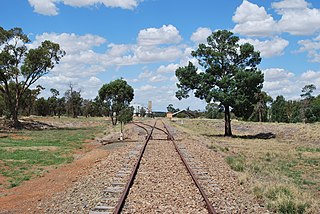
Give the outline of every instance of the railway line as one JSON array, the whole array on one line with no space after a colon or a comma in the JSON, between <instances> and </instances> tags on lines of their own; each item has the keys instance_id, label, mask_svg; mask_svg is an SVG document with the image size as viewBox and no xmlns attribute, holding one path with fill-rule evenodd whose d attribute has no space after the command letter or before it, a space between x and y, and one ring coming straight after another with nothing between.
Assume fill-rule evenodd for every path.
<instances>
[{"instance_id":1,"label":"railway line","mask_svg":"<svg viewBox=\"0 0 320 214\"><path fill-rule=\"evenodd\" d=\"M140 122L133 123L138 127L144 130L146 134L146 138L144 144L138 144L128 157L128 161L123 166L114 179L112 186L108 187L104 192L104 196L96 206L90 212L91 214L112 213L148 213L152 212L169 213L216 213L201 184L200 180L204 180L208 183L212 182L209 177L206 177L206 173L192 159L193 157L189 155L186 149L177 145L174 138L169 129L163 121L157 120L153 125ZM128 164L132 159L136 159L134 166L130 168Z\"/></svg>"},{"instance_id":2,"label":"railway line","mask_svg":"<svg viewBox=\"0 0 320 214\"><path fill-rule=\"evenodd\" d=\"M193 132L185 131L181 125L174 125L174 120L166 127L159 120L155 126L155 120L146 120L133 124L128 124L125 129L126 141L120 142L115 140L107 141L114 133L97 140L101 144L93 154L98 151L108 154L93 164L82 169L86 174L77 178L72 184L51 198L41 200L37 205L37 213L89 213L93 214L112 213L210 213L204 199L178 153L178 149L183 158L188 165L200 186L217 213L245 213L264 214L269 213L263 202L257 200L239 180L239 174L232 171L219 152L210 148L211 143L209 139ZM141 160L132 182L128 182L132 176L134 168L137 164L137 159ZM102 145L103 141L112 143ZM140 157L142 149L145 153ZM123 198L122 204L119 199ZM124 194L125 189L129 190Z\"/></svg>"}]
</instances>

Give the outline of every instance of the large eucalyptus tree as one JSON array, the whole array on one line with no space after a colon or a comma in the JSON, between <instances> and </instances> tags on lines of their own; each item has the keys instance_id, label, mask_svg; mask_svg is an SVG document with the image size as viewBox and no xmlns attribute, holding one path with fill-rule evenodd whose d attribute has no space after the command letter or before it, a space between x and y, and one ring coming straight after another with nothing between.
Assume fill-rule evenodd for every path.
<instances>
[{"instance_id":1,"label":"large eucalyptus tree","mask_svg":"<svg viewBox=\"0 0 320 214\"><path fill-rule=\"evenodd\" d=\"M179 89L175 95L180 99L189 97L189 92L193 91L196 98L205 99L207 103L216 102L223 106L225 117L225 136L232 136L230 111L232 110L236 116L240 116L248 119L254 108L253 104L257 101L255 94L260 92L263 85L264 77L262 73L257 67L261 61L260 53L254 50L254 46L248 43L242 44L239 43L239 37L234 36L232 32L225 30L218 30L210 35L207 39L207 44L200 44L197 50L191 52L192 56L198 59L199 65L203 67L204 72L199 71L197 67L191 62L185 67L179 67L176 71L176 75L179 81L177 85Z\"/></svg>"},{"instance_id":2,"label":"large eucalyptus tree","mask_svg":"<svg viewBox=\"0 0 320 214\"><path fill-rule=\"evenodd\" d=\"M30 42L30 40L26 34L24 34L21 28L15 28L8 30L6 30L0 27L0 91L4 94L5 98L8 102L8 109L10 110L11 116L14 122L14 127L16 128L20 127L20 123L18 119L18 115L22 97L30 87L32 85L40 78L50 72L65 54L64 50L61 50L59 45L49 41L42 42L40 46L34 49L28 49L26 44ZM14 87L9 87L12 83Z\"/></svg>"}]
</instances>

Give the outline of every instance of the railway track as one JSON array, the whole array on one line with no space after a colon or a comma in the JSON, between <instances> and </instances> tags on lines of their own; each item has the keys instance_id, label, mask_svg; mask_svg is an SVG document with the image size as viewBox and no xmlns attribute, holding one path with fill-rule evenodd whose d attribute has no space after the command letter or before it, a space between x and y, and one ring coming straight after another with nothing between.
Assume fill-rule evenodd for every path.
<instances>
[{"instance_id":1,"label":"railway track","mask_svg":"<svg viewBox=\"0 0 320 214\"><path fill-rule=\"evenodd\" d=\"M140 122L134 124L146 132L146 140L142 145L140 144L130 153L129 158L137 158L133 168L126 165L120 170L111 187L107 188L104 196L96 207L90 211L91 214L112 213L133 213L160 212L201 213L216 213L199 181L203 178L203 172L192 160L192 158L184 148L178 147L173 136L168 128L163 121L157 121L152 125ZM151 185L153 189L150 190Z\"/></svg>"}]
</instances>

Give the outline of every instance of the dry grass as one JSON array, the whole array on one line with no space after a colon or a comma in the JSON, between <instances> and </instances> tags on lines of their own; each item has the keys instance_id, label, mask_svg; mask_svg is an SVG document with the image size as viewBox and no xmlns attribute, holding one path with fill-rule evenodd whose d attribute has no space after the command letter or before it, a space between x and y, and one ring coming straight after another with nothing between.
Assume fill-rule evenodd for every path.
<instances>
[{"instance_id":1,"label":"dry grass","mask_svg":"<svg viewBox=\"0 0 320 214\"><path fill-rule=\"evenodd\" d=\"M174 124L194 134L201 134L209 142L208 147L222 155L233 170L238 171L239 175L239 182L243 185L260 200L265 202L266 206L272 211L280 213L320 213L320 124L294 124L272 123L257 123L236 121L232 121L232 125L234 137L223 137L224 131L224 122L221 120L206 120L183 120L183 124L179 121ZM266 139L260 139L256 136L271 136L274 134L276 138Z\"/></svg>"}]
</instances>

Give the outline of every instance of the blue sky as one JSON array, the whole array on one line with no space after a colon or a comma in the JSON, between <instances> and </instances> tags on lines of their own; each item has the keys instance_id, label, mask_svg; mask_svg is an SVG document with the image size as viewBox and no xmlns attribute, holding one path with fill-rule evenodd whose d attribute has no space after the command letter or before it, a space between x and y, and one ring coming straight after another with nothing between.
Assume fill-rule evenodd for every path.
<instances>
[{"instance_id":1,"label":"blue sky","mask_svg":"<svg viewBox=\"0 0 320 214\"><path fill-rule=\"evenodd\" d=\"M264 90L272 96L283 95L288 99L298 99L303 85L314 83L320 90L320 1L312 0L277 0L271 1L251 0L247 1L237 0L228 1L222 0L199 0L195 1L175 0L10 0L2 1L2 11L0 15L0 26L6 29L21 27L32 40L30 48L37 47L45 38L58 43L68 53L49 75L40 79L38 83L43 85L47 89L41 94L48 97L50 88L57 88L62 94L71 82L76 89L80 89L85 98L94 98L102 85L120 77L124 77L135 90L135 98L133 102L147 107L148 100L153 100L153 110L165 110L170 103L179 108L204 109L206 104L198 99L192 98L180 101L175 98L176 85L177 81L174 74L175 69L186 64L190 60L196 63L189 53L196 48L199 43L203 43L210 33L218 29L226 29L232 31L241 38L241 42L250 42L260 51L263 59L259 67L265 74ZM320 94L318 89L314 94Z\"/></svg>"}]
</instances>

